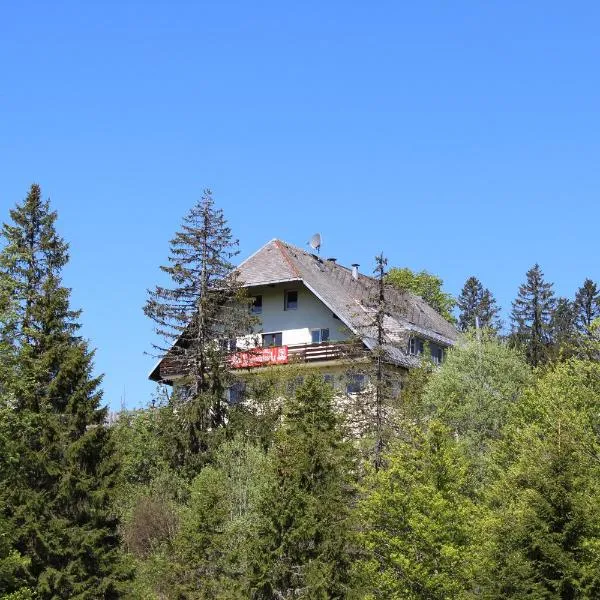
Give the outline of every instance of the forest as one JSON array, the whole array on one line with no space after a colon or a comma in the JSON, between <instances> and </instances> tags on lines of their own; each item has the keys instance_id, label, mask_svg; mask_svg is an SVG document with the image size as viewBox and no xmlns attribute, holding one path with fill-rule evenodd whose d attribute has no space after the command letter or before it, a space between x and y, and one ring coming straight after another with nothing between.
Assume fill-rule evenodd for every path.
<instances>
[{"instance_id":1,"label":"forest","mask_svg":"<svg viewBox=\"0 0 600 600\"><path fill-rule=\"evenodd\" d=\"M172 387L159 387L144 409L124 410L111 420L102 397L102 378L94 373L94 351L81 335L80 309L72 306L62 272L69 259L69 247L57 229L57 215L37 185L5 216L0 245L0 596L1 600L100 599L179 600L232 599L532 599L600 599L600 289L590 278L569 298L558 297L537 263L525 275L507 322L502 323L494 294L475 277L469 277L457 299L444 292L439 276L388 265L382 254L373 262L380 288L374 325L384 322L387 286L415 292L457 327L461 337L439 366L424 355L420 366L405 374L387 366L380 344L355 368L369 371L372 386L357 397L365 415L359 436L333 385L316 372L300 379L294 367L265 369L248 379L243 401L226 403L224 393L232 381L225 345L214 342L255 326L244 290L235 273L236 239L208 190L192 207L174 237L162 271L171 284L154 286L143 309L156 328L156 339L139 341L162 357L170 348L188 375Z\"/></svg>"}]
</instances>

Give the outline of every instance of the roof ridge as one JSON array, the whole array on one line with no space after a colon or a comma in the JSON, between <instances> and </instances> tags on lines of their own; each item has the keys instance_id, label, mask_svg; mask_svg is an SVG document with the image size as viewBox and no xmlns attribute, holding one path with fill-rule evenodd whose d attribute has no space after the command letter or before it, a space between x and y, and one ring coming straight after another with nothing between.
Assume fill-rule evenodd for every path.
<instances>
[{"instance_id":1,"label":"roof ridge","mask_svg":"<svg viewBox=\"0 0 600 600\"><path fill-rule=\"evenodd\" d=\"M273 241L280 251L284 259L298 278L302 280L304 279L302 275L294 264L290 257L288 255L285 249L286 243L281 241L278 239L274 239Z\"/></svg>"}]
</instances>

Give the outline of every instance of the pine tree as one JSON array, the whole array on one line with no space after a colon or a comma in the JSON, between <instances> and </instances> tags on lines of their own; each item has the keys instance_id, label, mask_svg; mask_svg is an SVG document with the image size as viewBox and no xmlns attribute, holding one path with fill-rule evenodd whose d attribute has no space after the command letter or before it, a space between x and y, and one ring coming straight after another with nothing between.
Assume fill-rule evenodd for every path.
<instances>
[{"instance_id":1,"label":"pine tree","mask_svg":"<svg viewBox=\"0 0 600 600\"><path fill-rule=\"evenodd\" d=\"M480 281L476 277L472 276L467 279L457 300L457 305L460 311L458 327L461 331L465 331L476 326L476 321L478 317L480 327L492 329L497 332L501 326L498 316L500 310L495 299L489 289L483 287Z\"/></svg>"},{"instance_id":2,"label":"pine tree","mask_svg":"<svg viewBox=\"0 0 600 600\"><path fill-rule=\"evenodd\" d=\"M183 427L185 439L183 453L194 455L207 449L207 432L224 424L226 409L224 393L229 381L226 355L230 351L229 340L250 332L254 323L249 310L249 302L239 281L231 259L238 254L238 241L233 238L222 210L216 208L210 190L205 190L202 199L195 204L184 219L181 230L176 233L170 244L169 264L160 268L172 281L171 288L159 285L149 292L143 312L156 323L156 332L163 341L153 346L176 373L185 376L176 397L180 399L180 412L185 422Z\"/></svg>"},{"instance_id":3,"label":"pine tree","mask_svg":"<svg viewBox=\"0 0 600 600\"><path fill-rule=\"evenodd\" d=\"M550 354L550 348L552 341L552 331L551 322L556 303L553 291L553 284L545 282L540 266L536 264L526 274L527 280L519 289L518 297L514 302L511 316L512 326L511 338L513 343L523 348L530 364L537 366L547 361Z\"/></svg>"},{"instance_id":4,"label":"pine tree","mask_svg":"<svg viewBox=\"0 0 600 600\"><path fill-rule=\"evenodd\" d=\"M257 545L254 551L253 598L302 598L314 600L346 597L349 588L350 546L350 508L355 496L353 481L353 452L349 443L345 441L341 427L333 408L333 390L317 375L312 375L297 389L295 397L289 400L282 427L278 432L272 452L274 483L267 489L260 507L262 518Z\"/></svg>"},{"instance_id":5,"label":"pine tree","mask_svg":"<svg viewBox=\"0 0 600 600\"><path fill-rule=\"evenodd\" d=\"M590 327L594 320L600 317L600 291L595 283L591 279L587 278L577 292L575 298L576 323L578 330L582 333L589 335Z\"/></svg>"},{"instance_id":6,"label":"pine tree","mask_svg":"<svg viewBox=\"0 0 600 600\"><path fill-rule=\"evenodd\" d=\"M3 331L15 353L11 371L2 383L9 399L1 425L0 435L14 440L14 452L20 457L18 467L13 469L2 487L4 513L15 533L14 547L27 561L27 579L40 598L119 598L128 574L122 566L116 522L109 503L116 470L109 431L104 425L106 409L100 407L100 378L92 376L93 354L78 334L80 312L69 307L70 290L61 285L61 272L68 260L68 247L55 230L56 213L50 210L49 202L42 200L40 187L33 184L25 201L10 212L12 224L3 224L2 235L5 245L0 255L0 278L9 289L13 302L12 329Z\"/></svg>"}]
</instances>

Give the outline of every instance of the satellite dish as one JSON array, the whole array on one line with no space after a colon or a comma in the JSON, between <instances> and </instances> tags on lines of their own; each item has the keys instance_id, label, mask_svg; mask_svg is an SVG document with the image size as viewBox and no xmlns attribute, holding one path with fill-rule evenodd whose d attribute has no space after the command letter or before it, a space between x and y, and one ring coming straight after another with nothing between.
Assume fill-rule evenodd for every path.
<instances>
[{"instance_id":1,"label":"satellite dish","mask_svg":"<svg viewBox=\"0 0 600 600\"><path fill-rule=\"evenodd\" d=\"M317 251L317 253L319 253L321 245L321 236L318 232L311 237L309 241L309 243L310 247Z\"/></svg>"}]
</instances>

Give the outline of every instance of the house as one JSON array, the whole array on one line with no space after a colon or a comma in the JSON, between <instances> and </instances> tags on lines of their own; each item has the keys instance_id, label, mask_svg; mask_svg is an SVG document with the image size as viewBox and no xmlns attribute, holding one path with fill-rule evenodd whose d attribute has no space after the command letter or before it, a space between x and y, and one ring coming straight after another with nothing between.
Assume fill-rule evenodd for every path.
<instances>
[{"instance_id":1,"label":"house","mask_svg":"<svg viewBox=\"0 0 600 600\"><path fill-rule=\"evenodd\" d=\"M376 346L375 314L377 310L378 282L373 278L362 274L356 264L349 268L339 265L334 258L324 258L274 238L239 265L239 278L253 300L252 311L260 322L255 335L241 337L231 342L230 364L242 374L258 369L293 363L322 371L325 377L333 377L343 371L350 358L347 348L359 346L365 355ZM386 285L386 312L384 320L386 362L404 370L418 365L422 354L428 351L435 362L442 362L445 350L457 340L456 329L420 298L409 292L403 292ZM177 374L170 371L167 357L157 364L149 376L151 380L171 383ZM348 382L348 392L364 383L360 382Z\"/></svg>"}]
</instances>

